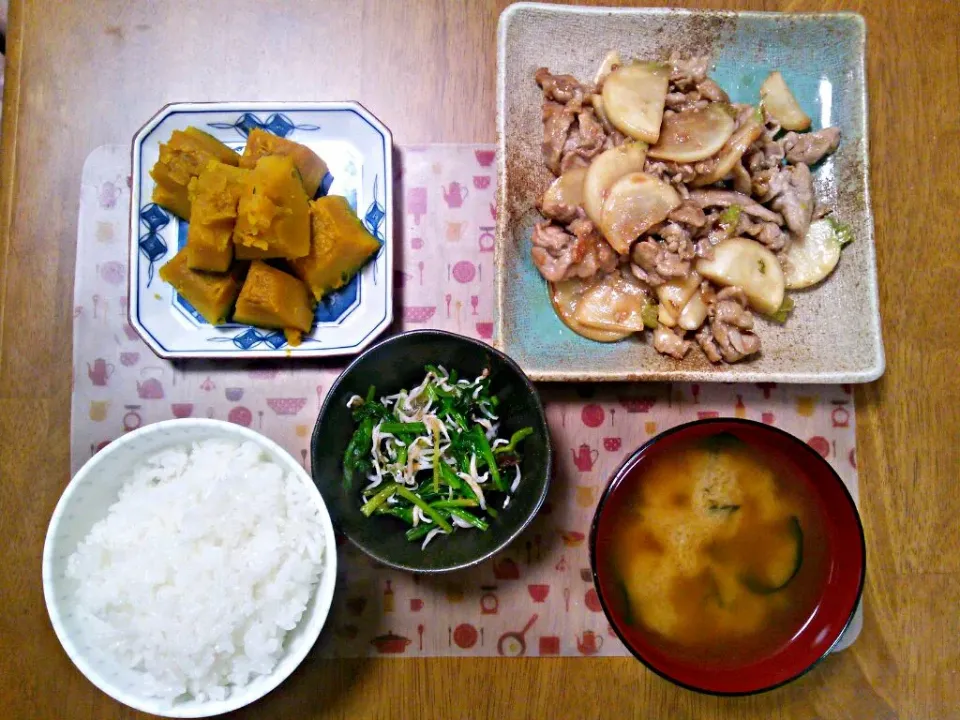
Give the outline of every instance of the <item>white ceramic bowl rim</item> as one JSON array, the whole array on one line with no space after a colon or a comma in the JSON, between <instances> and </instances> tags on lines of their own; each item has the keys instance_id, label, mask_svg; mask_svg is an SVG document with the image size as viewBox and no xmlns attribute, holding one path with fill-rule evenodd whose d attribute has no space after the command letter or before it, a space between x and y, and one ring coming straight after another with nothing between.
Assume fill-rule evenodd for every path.
<instances>
[{"instance_id":1,"label":"white ceramic bowl rim","mask_svg":"<svg viewBox=\"0 0 960 720\"><path fill-rule=\"evenodd\" d=\"M66 487L51 517L44 543L42 570L44 598L54 631L70 659L89 681L112 698L134 709L164 717L185 718L209 717L236 710L257 700L276 688L298 667L315 643L326 620L332 602L337 571L336 546L332 522L325 504L310 475L291 455L274 441L256 432L232 423L210 419L172 419L144 426L113 441L86 462ZM54 539L64 515L79 487L83 485L106 457L170 426L195 428L200 436L228 436L257 443L303 482L318 508L324 537L324 564L322 573L301 623L307 620L298 643L282 656L271 674L262 678L260 682L234 690L226 700L171 704L160 699L135 695L116 686L89 662L64 626L62 611L55 593L52 567Z\"/></svg>"}]
</instances>

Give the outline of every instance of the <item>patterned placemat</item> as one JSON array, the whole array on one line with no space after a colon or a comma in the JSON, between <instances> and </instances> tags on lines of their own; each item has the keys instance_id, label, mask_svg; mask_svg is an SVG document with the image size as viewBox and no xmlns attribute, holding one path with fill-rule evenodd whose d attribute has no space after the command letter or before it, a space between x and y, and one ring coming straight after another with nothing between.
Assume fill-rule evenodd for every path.
<instances>
[{"instance_id":1,"label":"patterned placemat","mask_svg":"<svg viewBox=\"0 0 960 720\"><path fill-rule=\"evenodd\" d=\"M857 498L857 483L853 395L850 387L692 384L542 386L558 464L548 502L528 531L504 552L478 568L437 578L413 576L374 564L348 543L339 547L340 569L335 606L316 652L329 657L376 655L627 655L627 651L608 627L591 580L586 538L592 514L607 477L633 448L664 429L697 418L724 416L746 417L777 425L806 440L832 463ZM155 357L126 322L126 283L129 152L126 146L102 146L87 157L82 176L75 287L71 447L74 472L105 443L141 425L174 417L213 417L251 427L277 441L309 467L308 442L324 393L345 363L166 362ZM396 183L402 199L396 280L402 299L401 328L436 327L487 340L492 336L495 201L494 147L483 145L405 147ZM859 617L842 641L847 646L860 631Z\"/></svg>"}]
</instances>

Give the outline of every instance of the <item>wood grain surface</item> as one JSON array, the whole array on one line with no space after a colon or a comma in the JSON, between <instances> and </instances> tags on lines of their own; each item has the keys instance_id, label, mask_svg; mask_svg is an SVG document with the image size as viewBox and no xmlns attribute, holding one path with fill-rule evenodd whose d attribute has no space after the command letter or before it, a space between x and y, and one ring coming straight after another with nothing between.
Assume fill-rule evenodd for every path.
<instances>
[{"instance_id":1,"label":"wood grain surface","mask_svg":"<svg viewBox=\"0 0 960 720\"><path fill-rule=\"evenodd\" d=\"M495 141L496 23L505 2L422 0L233 0L130 2L119 0L14 0L11 6L0 169L0 579L0 714L6 718L128 718L138 715L104 696L82 677L59 646L45 613L39 567L45 527L69 474L70 343L79 179L86 154L103 143L124 143L161 104L178 100L280 100L357 99L375 111L401 143ZM676 6L787 11L854 10L867 17L872 181L887 367L883 380L856 389L861 497L869 560L863 633L854 645L790 686L755 698L717 699L678 690L629 659L425 659L334 661L309 660L279 690L236 716L282 718L450 717L642 718L960 718L960 437L960 334L954 312L960 284L960 234L954 220L960 200L960 16L954 3L941 0L674 2Z\"/></svg>"}]
</instances>

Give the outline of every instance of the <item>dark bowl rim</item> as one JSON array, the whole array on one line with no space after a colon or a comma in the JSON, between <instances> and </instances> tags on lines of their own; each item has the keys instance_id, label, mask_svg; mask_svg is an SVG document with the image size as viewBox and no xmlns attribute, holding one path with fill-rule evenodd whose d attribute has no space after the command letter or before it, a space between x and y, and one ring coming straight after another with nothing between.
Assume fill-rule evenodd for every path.
<instances>
[{"instance_id":1,"label":"dark bowl rim","mask_svg":"<svg viewBox=\"0 0 960 720\"><path fill-rule=\"evenodd\" d=\"M519 525L492 549L469 561L442 567L423 568L395 562L380 556L363 546L334 522L335 531L342 534L356 547L369 557L386 566L403 571L425 575L436 575L466 569L480 564L505 549L529 526L540 511L546 499L552 481L553 459L553 449L545 411L539 393L531 380L514 360L493 346L476 339L444 330L424 328L397 333L372 345L356 356L339 375L328 390L316 419L310 445L311 459L311 476L320 489L314 471L319 429L332 399L339 387L366 356L383 347L417 336L438 336L468 345L497 356L518 376L533 399L545 437L546 458L544 482L533 509Z\"/></svg>"},{"instance_id":2,"label":"dark bowl rim","mask_svg":"<svg viewBox=\"0 0 960 720\"><path fill-rule=\"evenodd\" d=\"M610 626L630 653L648 669L660 677L682 688L706 695L721 697L740 697L762 694L782 687L804 676L816 667L831 653L853 621L864 591L867 564L865 538L862 520L853 498L842 479L830 463L815 450L796 436L775 426L744 418L717 417L692 421L675 426L649 439L627 457L612 475L601 496L591 524L589 542L591 572L599 600ZM656 667L633 648L618 626L604 597L597 570L596 543L600 517L606 503L614 489L623 478L625 469L632 465L636 458L659 441L695 426L722 424L735 424L781 435L802 448L828 469L829 473L839 485L853 513L860 542L862 561L857 593L846 621L829 647L803 670L781 681L752 690L736 691L721 691L708 689L680 681Z\"/></svg>"}]
</instances>

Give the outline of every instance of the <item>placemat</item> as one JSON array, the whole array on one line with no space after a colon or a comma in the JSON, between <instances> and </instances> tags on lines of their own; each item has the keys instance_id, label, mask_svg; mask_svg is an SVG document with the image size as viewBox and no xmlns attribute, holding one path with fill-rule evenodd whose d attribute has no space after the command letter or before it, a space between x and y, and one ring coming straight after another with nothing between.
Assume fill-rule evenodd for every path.
<instances>
[{"instance_id":1,"label":"placemat","mask_svg":"<svg viewBox=\"0 0 960 720\"><path fill-rule=\"evenodd\" d=\"M347 542L339 546L340 571L334 608L315 652L328 657L379 655L461 656L465 655L616 656L629 654L608 626L591 580L586 535L598 498L610 473L639 444L667 428L699 417L744 416L781 427L804 439L831 462L857 498L854 404L850 386L634 384L616 385L541 386L557 458L556 473L546 505L528 531L504 552L477 568L437 578L402 573L373 563ZM156 358L128 324L125 292L128 251L129 147L104 145L93 152L84 165L80 200L75 288L71 446L73 472L109 441L141 425L174 417L213 417L251 427L277 441L309 468L308 442L324 393L345 363L194 361L173 363ZM401 204L395 280L403 303L398 328L439 327L489 341L493 331L493 257L495 216L494 145L444 145L403 148L395 180ZM848 646L860 631L859 615L841 643Z\"/></svg>"}]
</instances>

